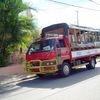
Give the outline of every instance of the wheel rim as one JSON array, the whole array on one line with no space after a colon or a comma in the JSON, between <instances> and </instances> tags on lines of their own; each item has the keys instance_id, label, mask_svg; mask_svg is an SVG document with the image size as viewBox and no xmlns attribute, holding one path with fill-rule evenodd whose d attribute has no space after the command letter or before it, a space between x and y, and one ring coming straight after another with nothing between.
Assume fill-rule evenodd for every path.
<instances>
[{"instance_id":1,"label":"wheel rim","mask_svg":"<svg viewBox=\"0 0 100 100\"><path fill-rule=\"evenodd\" d=\"M93 58L91 62L92 67L95 67L95 62Z\"/></svg>"},{"instance_id":2,"label":"wheel rim","mask_svg":"<svg viewBox=\"0 0 100 100\"><path fill-rule=\"evenodd\" d=\"M64 75L67 75L65 76L69 75L69 68L66 64L63 69Z\"/></svg>"}]
</instances>

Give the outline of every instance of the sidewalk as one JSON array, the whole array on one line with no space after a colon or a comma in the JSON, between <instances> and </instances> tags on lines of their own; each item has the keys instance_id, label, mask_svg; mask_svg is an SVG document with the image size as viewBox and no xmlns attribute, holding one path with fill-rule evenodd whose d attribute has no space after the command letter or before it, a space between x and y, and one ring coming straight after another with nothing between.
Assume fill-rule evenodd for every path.
<instances>
[{"instance_id":1,"label":"sidewalk","mask_svg":"<svg viewBox=\"0 0 100 100\"><path fill-rule=\"evenodd\" d=\"M14 82L24 79L31 77L33 76L31 75L26 75L24 72L24 64L13 64L15 65L11 65L6 67L0 68L0 85L4 84L8 84Z\"/></svg>"}]
</instances>

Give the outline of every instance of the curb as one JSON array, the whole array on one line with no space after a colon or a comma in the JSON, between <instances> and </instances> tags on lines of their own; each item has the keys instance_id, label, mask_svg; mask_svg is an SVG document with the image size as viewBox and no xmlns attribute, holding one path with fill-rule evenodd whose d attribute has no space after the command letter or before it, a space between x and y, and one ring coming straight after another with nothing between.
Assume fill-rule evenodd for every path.
<instances>
[{"instance_id":1,"label":"curb","mask_svg":"<svg viewBox=\"0 0 100 100\"><path fill-rule=\"evenodd\" d=\"M5 79L5 80L0 82L0 85L8 85L12 83L18 82L24 80L30 79L35 77L35 75L26 75L26 74L22 74L20 75L18 74L18 75L10 75L9 79ZM4 76L4 77L7 77L7 76ZM1 77L3 77L1 76ZM9 75L8 75L9 76ZM12 76L12 77L11 77Z\"/></svg>"}]
</instances>

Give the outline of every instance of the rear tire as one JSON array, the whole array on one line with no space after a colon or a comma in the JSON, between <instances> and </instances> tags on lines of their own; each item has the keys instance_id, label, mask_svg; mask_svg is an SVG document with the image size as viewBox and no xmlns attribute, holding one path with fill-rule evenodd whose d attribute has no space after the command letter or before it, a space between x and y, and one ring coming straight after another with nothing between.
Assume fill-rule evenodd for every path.
<instances>
[{"instance_id":1,"label":"rear tire","mask_svg":"<svg viewBox=\"0 0 100 100\"><path fill-rule=\"evenodd\" d=\"M61 65L61 69L59 71L59 75L63 77L65 77L69 76L69 75L71 71L70 64L65 62Z\"/></svg>"},{"instance_id":2,"label":"rear tire","mask_svg":"<svg viewBox=\"0 0 100 100\"><path fill-rule=\"evenodd\" d=\"M86 67L88 70L93 69L95 69L96 59L95 58L91 58L91 60L87 66L86 64Z\"/></svg>"}]
</instances>

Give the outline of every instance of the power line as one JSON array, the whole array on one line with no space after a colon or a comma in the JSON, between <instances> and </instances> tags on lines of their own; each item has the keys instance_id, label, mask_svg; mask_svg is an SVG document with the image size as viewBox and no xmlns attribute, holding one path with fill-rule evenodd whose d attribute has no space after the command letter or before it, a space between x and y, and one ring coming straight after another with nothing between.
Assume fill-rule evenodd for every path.
<instances>
[{"instance_id":1,"label":"power line","mask_svg":"<svg viewBox=\"0 0 100 100\"><path fill-rule=\"evenodd\" d=\"M88 0L90 1L96 4L96 5L100 5L100 3L98 3L92 0Z\"/></svg>"},{"instance_id":2,"label":"power line","mask_svg":"<svg viewBox=\"0 0 100 100\"><path fill-rule=\"evenodd\" d=\"M79 6L71 4L61 2L53 0L49 0L47 1L53 2L59 4L70 6L79 8L89 10L96 11L100 11L100 10L90 8Z\"/></svg>"}]
</instances>

